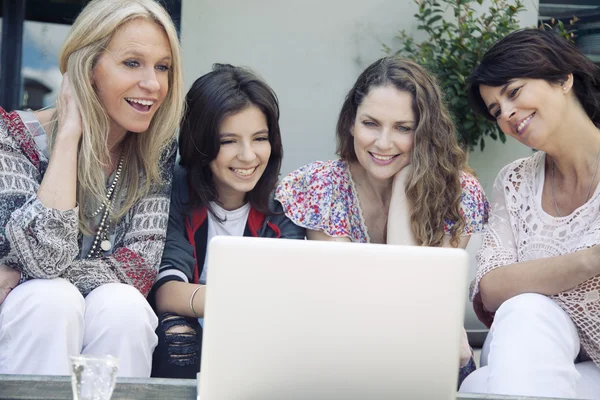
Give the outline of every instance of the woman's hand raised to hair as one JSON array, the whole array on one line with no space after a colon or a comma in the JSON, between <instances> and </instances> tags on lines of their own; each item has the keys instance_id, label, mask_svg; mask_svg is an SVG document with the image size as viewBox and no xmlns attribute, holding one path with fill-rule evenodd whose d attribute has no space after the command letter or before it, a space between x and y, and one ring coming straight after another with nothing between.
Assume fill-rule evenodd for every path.
<instances>
[{"instance_id":1,"label":"woman's hand raised to hair","mask_svg":"<svg viewBox=\"0 0 600 400\"><path fill-rule=\"evenodd\" d=\"M0 306L12 290L12 289L18 285L20 278L20 272L12 268L5 265L0 265Z\"/></svg>"},{"instance_id":2,"label":"woman's hand raised to hair","mask_svg":"<svg viewBox=\"0 0 600 400\"><path fill-rule=\"evenodd\" d=\"M82 135L82 127L81 116L76 103L75 93L72 89L69 77L64 74L60 93L57 99L58 125L58 131L55 139L55 143L46 172L38 189L37 195L40 201L45 207L64 211L72 209L76 206L78 146Z\"/></svg>"},{"instance_id":3,"label":"woman's hand raised to hair","mask_svg":"<svg viewBox=\"0 0 600 400\"><path fill-rule=\"evenodd\" d=\"M82 135L82 128L81 115L78 108L74 92L68 75L65 73L62 80L61 89L56 101L58 114L58 130L57 139L60 140L64 139L76 141L78 143Z\"/></svg>"}]
</instances>

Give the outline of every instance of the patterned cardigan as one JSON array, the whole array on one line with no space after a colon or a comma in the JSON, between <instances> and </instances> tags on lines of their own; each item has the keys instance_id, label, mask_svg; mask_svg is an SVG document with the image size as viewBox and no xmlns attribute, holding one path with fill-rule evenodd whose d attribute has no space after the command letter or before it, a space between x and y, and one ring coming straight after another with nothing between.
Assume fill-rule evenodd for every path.
<instances>
[{"instance_id":1,"label":"patterned cardigan","mask_svg":"<svg viewBox=\"0 0 600 400\"><path fill-rule=\"evenodd\" d=\"M63 278L74 284L84 296L103 284L117 282L133 285L146 297L157 275L165 240L168 219L172 172L176 155L176 143L174 139L163 153L160 160L162 181L152 186L147 196L138 201L116 225L115 230L114 252L102 258L80 259L82 236L78 228L78 207L64 211L47 208L41 203L36 194L48 165L48 159L36 144L33 136L16 112L7 113L0 107L0 263L18 269L28 278L41 279Z\"/></svg>"}]
</instances>

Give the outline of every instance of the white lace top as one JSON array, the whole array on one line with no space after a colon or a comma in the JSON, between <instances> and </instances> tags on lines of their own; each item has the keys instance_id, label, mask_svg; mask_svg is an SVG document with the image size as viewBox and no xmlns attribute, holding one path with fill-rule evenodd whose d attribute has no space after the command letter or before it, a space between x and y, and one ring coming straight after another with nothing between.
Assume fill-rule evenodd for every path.
<instances>
[{"instance_id":1,"label":"white lace top","mask_svg":"<svg viewBox=\"0 0 600 400\"><path fill-rule=\"evenodd\" d=\"M484 310L479 294L479 282L484 275L495 268L519 262L568 254L600 243L600 184L589 201L567 216L558 218L548 214L542 209L541 202L545 171L545 152L538 152L528 158L517 160L502 169L495 181L490 209L489 226L484 235L483 244L477 256L478 269L476 278L471 287L471 297L474 302L475 311L483 322L490 323L494 315ZM596 276L568 291L550 297L569 314L577 327L582 347L595 363L600 366L600 276Z\"/></svg>"}]
</instances>

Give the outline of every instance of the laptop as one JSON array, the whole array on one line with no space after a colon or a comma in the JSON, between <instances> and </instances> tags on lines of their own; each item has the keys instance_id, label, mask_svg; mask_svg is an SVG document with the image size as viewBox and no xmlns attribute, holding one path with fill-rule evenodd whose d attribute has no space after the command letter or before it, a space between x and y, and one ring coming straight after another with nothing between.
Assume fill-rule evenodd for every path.
<instances>
[{"instance_id":1,"label":"laptop","mask_svg":"<svg viewBox=\"0 0 600 400\"><path fill-rule=\"evenodd\" d=\"M222 236L212 239L208 248L208 271L201 369L199 376L199 399L204 400L385 400L389 399L432 400L455 399L457 386L460 336L467 290L468 255L464 250L405 246Z\"/></svg>"}]
</instances>

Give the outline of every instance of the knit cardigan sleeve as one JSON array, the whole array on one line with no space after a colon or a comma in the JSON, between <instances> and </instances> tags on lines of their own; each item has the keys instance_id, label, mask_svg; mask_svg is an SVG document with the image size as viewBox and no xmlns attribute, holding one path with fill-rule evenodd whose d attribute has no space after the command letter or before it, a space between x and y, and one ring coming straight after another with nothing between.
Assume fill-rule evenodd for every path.
<instances>
[{"instance_id":1,"label":"knit cardigan sleeve","mask_svg":"<svg viewBox=\"0 0 600 400\"><path fill-rule=\"evenodd\" d=\"M85 295L102 284L116 282L131 284L146 295L155 279L164 244L169 208L169 195L171 186L172 172L176 154L176 144L174 140L163 153L160 160L162 182L153 185L149 193L135 204L118 224L115 251L109 256L91 259L79 259L80 249L79 245L78 208L62 211L45 207L36 196L49 160L37 148L33 137L16 113L7 113L0 108L0 263L22 271L27 278L48 279L60 277L69 280Z\"/></svg>"},{"instance_id":2,"label":"knit cardigan sleeve","mask_svg":"<svg viewBox=\"0 0 600 400\"><path fill-rule=\"evenodd\" d=\"M53 278L59 276L60 270L57 266L65 268L76 258L78 251L78 208L63 211L47 208L41 203L36 194L47 166L47 158L37 149L34 139L25 126L17 113L7 113L0 108L0 263L14 268L33 278Z\"/></svg>"}]
</instances>

